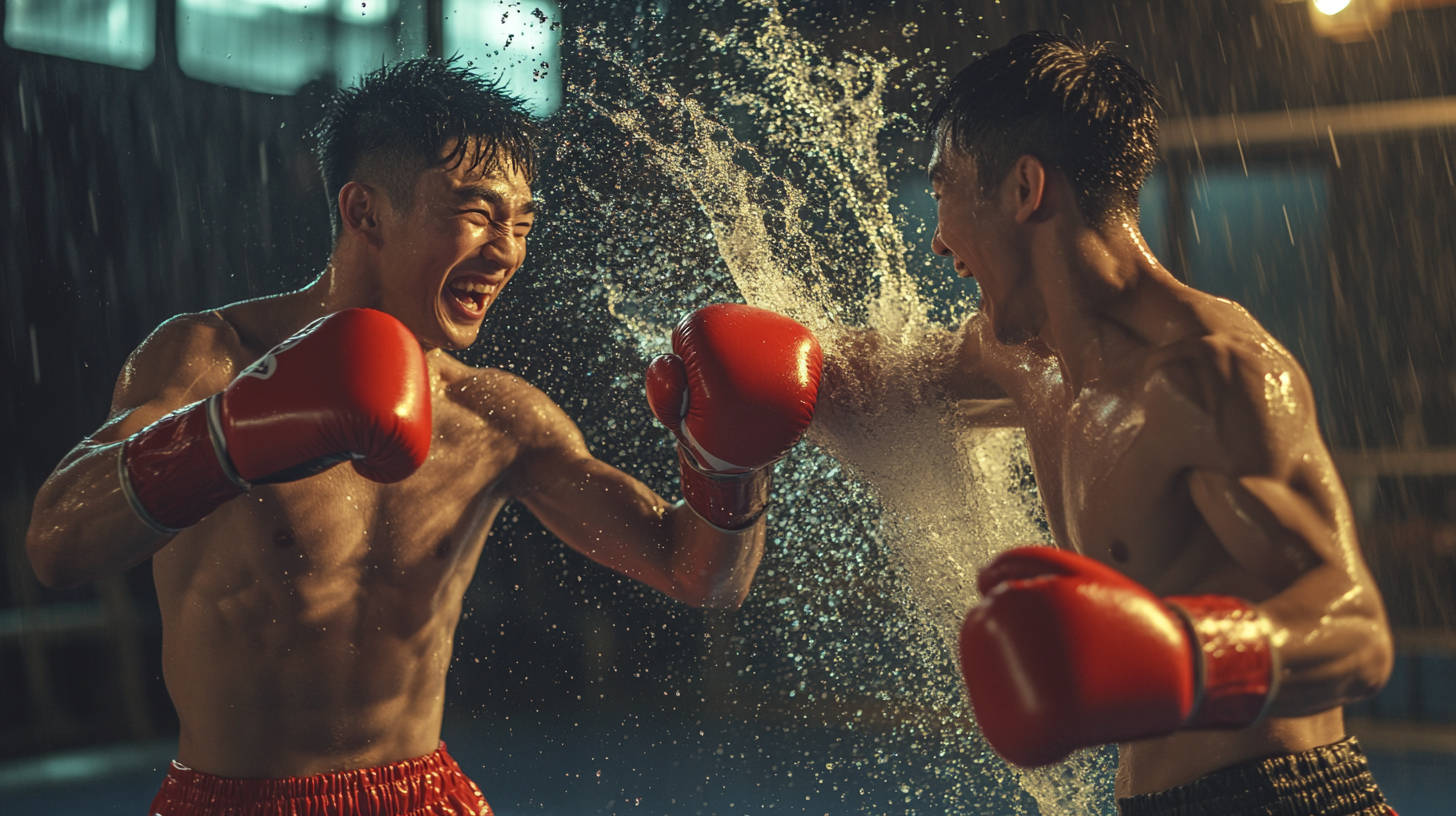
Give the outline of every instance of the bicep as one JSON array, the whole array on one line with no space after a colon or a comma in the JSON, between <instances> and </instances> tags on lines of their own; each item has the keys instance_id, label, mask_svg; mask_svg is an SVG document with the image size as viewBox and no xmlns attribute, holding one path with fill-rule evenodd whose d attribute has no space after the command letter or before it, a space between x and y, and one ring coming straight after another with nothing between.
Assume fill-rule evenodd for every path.
<instances>
[{"instance_id":1,"label":"bicep","mask_svg":"<svg viewBox=\"0 0 1456 816\"><path fill-rule=\"evenodd\" d=\"M840 327L837 331L825 334L822 378L818 396L819 406L832 408L840 406L862 411L872 409L882 400L881 337L877 331L852 327Z\"/></svg>"},{"instance_id":2,"label":"bicep","mask_svg":"<svg viewBox=\"0 0 1456 816\"><path fill-rule=\"evenodd\" d=\"M506 488L556 536L574 549L610 567L632 574L633 566L655 558L668 533L663 518L669 504L640 481L592 456L574 423L554 404L537 406L535 427L522 434L522 445Z\"/></svg>"},{"instance_id":3,"label":"bicep","mask_svg":"<svg viewBox=\"0 0 1456 816\"><path fill-rule=\"evenodd\" d=\"M546 528L568 546L600 564L654 586L661 586L670 567L670 526L665 517L670 505L643 483L588 454L578 455L567 450L537 451L530 466L519 475L515 495Z\"/></svg>"},{"instance_id":4,"label":"bicep","mask_svg":"<svg viewBox=\"0 0 1456 816\"><path fill-rule=\"evenodd\" d=\"M668 503L636 479L582 451L557 450L534 454L530 467L524 468L516 480L515 495L550 526L599 529L628 523L630 519L645 516L659 518Z\"/></svg>"}]
</instances>

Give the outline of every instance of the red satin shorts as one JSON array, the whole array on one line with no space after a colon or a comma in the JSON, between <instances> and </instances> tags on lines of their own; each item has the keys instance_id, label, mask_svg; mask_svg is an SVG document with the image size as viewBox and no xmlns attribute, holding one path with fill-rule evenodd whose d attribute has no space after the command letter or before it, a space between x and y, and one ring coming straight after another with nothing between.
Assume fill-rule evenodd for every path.
<instances>
[{"instance_id":1,"label":"red satin shorts","mask_svg":"<svg viewBox=\"0 0 1456 816\"><path fill-rule=\"evenodd\" d=\"M478 787L464 775L456 762L447 754L443 741L433 754L384 766L301 777L277 779L230 779L197 772L174 762L150 808L148 816L494 816Z\"/></svg>"}]
</instances>

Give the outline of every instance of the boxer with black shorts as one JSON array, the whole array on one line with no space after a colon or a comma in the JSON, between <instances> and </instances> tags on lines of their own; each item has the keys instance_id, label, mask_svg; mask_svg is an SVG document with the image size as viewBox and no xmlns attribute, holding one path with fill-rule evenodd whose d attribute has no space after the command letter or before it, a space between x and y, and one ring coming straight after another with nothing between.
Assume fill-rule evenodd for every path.
<instances>
[{"instance_id":1,"label":"boxer with black shorts","mask_svg":"<svg viewBox=\"0 0 1456 816\"><path fill-rule=\"evenodd\" d=\"M980 285L981 310L964 325L911 351L932 372L926 387L960 409L955 415L1024 427L1039 491L1057 548L1023 547L1001 554L978 577L983 600L966 616L960 643L963 672L982 733L1007 760L1026 767L1052 763L1081 747L1120 743L1116 791L1124 814L1301 814L1383 816L1387 810L1354 740L1345 736L1341 707L1376 692L1389 674L1393 651L1383 603L1361 557L1345 492L1318 429L1311 388L1299 364L1243 308L1181 284L1153 255L1138 229L1138 193L1157 156L1157 107L1152 86L1106 48L1040 32L1020 36L971 64L952 81L929 121L936 147L930 173L939 212L933 248ZM866 405L891 354L869 333L830 360L826 398L851 410Z\"/></svg>"},{"instance_id":2,"label":"boxer with black shorts","mask_svg":"<svg viewBox=\"0 0 1456 816\"><path fill-rule=\"evenodd\" d=\"M819 348L804 327L760 310L727 306L694 317L676 340L680 361L654 364L654 397L675 396L667 416L713 445L711 462L700 444L684 462L685 504L671 505L635 479L593 458L574 423L545 394L506 372L468 367L447 353L474 343L487 309L522 264L534 220L535 128L517 103L460 65L417 59L383 68L337 96L316 135L336 238L328 266L315 282L301 290L170 319L134 352L117 380L110 420L63 459L37 496L26 546L43 583L63 588L119 572L151 558L162 615L164 677L182 723L177 759L154 802L151 814L488 814L490 807L439 743L446 675L463 597L495 517L509 499L519 501L574 550L693 606L735 607L744 600L763 551L768 470L810 423L817 386Z\"/></svg>"}]
</instances>

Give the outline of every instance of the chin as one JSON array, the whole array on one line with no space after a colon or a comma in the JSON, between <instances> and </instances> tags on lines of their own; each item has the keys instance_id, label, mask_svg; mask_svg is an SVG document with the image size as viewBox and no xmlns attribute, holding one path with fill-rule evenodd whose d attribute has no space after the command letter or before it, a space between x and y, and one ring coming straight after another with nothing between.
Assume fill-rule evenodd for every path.
<instances>
[{"instance_id":1,"label":"chin","mask_svg":"<svg viewBox=\"0 0 1456 816\"><path fill-rule=\"evenodd\" d=\"M422 344L429 348L436 348L448 351L459 351L465 349L474 344L475 336L461 337L458 333L446 332L430 338L421 338Z\"/></svg>"},{"instance_id":2,"label":"chin","mask_svg":"<svg viewBox=\"0 0 1456 816\"><path fill-rule=\"evenodd\" d=\"M429 347L455 351L466 349L476 342L481 326L481 321L465 324L456 321L446 314L436 313L425 327L425 331L416 331L411 327L421 343Z\"/></svg>"},{"instance_id":3,"label":"chin","mask_svg":"<svg viewBox=\"0 0 1456 816\"><path fill-rule=\"evenodd\" d=\"M481 326L477 324L468 328L463 328L455 326L444 332L444 337L448 340L440 347L455 351L464 350L472 346L477 341Z\"/></svg>"}]
</instances>

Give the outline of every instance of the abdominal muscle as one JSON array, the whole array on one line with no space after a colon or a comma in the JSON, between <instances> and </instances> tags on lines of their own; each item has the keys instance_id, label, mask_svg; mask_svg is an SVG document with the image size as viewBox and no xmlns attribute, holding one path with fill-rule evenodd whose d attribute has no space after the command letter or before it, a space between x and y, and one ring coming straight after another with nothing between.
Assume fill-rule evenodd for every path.
<instances>
[{"instance_id":1,"label":"abdominal muscle","mask_svg":"<svg viewBox=\"0 0 1456 816\"><path fill-rule=\"evenodd\" d=\"M461 518L458 512L390 513L390 507L421 507L417 497L387 497L397 487L372 485L344 466L292 485L260 487L220 509L197 527L180 535L153 558L163 622L163 665L166 682L181 722L178 762L195 770L229 778L282 778L377 766L432 753L438 745L446 675L463 595L494 511L466 530L449 529L447 517Z\"/></svg>"},{"instance_id":2,"label":"abdominal muscle","mask_svg":"<svg viewBox=\"0 0 1456 816\"><path fill-rule=\"evenodd\" d=\"M1308 750L1340 741L1345 737L1342 709L1336 708L1312 716L1295 718L1270 718L1240 730L1212 730L1180 731L1166 736L1119 745L1119 767L1116 780L1116 794L1119 798L1161 791L1189 783L1220 769L1239 764Z\"/></svg>"}]
</instances>

